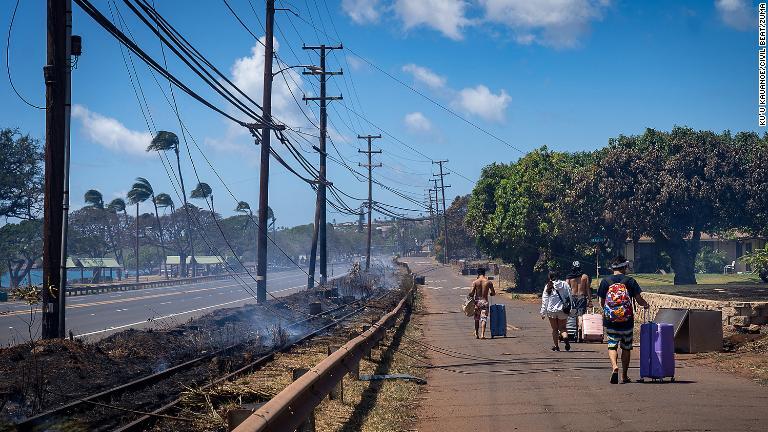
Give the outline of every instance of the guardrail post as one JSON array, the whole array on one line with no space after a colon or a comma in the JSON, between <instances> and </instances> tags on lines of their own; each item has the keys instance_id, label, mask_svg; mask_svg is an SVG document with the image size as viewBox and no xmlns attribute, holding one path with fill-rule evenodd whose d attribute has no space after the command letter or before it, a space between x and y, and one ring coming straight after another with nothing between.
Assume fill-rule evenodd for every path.
<instances>
[{"instance_id":1,"label":"guardrail post","mask_svg":"<svg viewBox=\"0 0 768 432\"><path fill-rule=\"evenodd\" d=\"M343 375L342 378L334 388L330 391L329 396L329 400L338 400L343 402ZM337 346L327 346L327 354L330 355L340 348Z\"/></svg>"},{"instance_id":2,"label":"guardrail post","mask_svg":"<svg viewBox=\"0 0 768 432\"><path fill-rule=\"evenodd\" d=\"M315 413L314 408L307 418L299 426L296 430L296 432L315 432ZM295 381L310 370L307 368L297 368L292 370L293 377L293 381Z\"/></svg>"},{"instance_id":3,"label":"guardrail post","mask_svg":"<svg viewBox=\"0 0 768 432\"><path fill-rule=\"evenodd\" d=\"M227 413L226 417L227 421L227 425L228 431L232 431L238 426L246 419L255 411L265 404L263 403L259 403L255 404L245 404L238 408L230 409Z\"/></svg>"},{"instance_id":4,"label":"guardrail post","mask_svg":"<svg viewBox=\"0 0 768 432\"><path fill-rule=\"evenodd\" d=\"M371 348L367 348L365 351L364 355L369 361L372 360L372 352ZM363 325L362 327L363 333L367 332L372 327L369 325Z\"/></svg>"}]
</instances>

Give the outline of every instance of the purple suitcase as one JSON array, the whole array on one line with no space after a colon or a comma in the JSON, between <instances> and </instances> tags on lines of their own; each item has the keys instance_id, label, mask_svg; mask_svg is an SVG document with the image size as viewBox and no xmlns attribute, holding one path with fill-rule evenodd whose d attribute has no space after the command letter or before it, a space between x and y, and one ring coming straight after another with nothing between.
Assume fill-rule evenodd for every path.
<instances>
[{"instance_id":1,"label":"purple suitcase","mask_svg":"<svg viewBox=\"0 0 768 432\"><path fill-rule=\"evenodd\" d=\"M640 378L650 378L654 380L662 380L668 377L673 381L675 373L674 342L674 325L663 323L648 322L641 325L640 338Z\"/></svg>"}]
</instances>

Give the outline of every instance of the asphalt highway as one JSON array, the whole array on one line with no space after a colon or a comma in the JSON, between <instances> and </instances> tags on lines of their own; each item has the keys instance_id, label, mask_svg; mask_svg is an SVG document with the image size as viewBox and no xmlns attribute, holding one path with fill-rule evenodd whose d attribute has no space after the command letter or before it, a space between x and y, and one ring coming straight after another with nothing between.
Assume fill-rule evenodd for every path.
<instances>
[{"instance_id":1,"label":"asphalt highway","mask_svg":"<svg viewBox=\"0 0 768 432\"><path fill-rule=\"evenodd\" d=\"M129 328L167 327L210 312L217 309L241 306L248 303L255 303L256 282L246 275L239 279L234 278L183 285L67 297L67 329L72 331L75 336L92 340ZM30 341L29 329L31 325L34 338L40 336L40 314L38 309L31 316L29 306L19 302L0 303L0 346L7 346ZM298 270L269 273L267 290L276 297L287 295L306 288L307 278L306 273Z\"/></svg>"}]
</instances>

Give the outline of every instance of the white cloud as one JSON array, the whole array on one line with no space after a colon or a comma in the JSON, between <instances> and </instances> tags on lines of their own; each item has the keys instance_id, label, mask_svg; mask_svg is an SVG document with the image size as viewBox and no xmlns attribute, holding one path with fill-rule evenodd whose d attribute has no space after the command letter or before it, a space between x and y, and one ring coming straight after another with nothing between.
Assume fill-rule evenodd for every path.
<instances>
[{"instance_id":1,"label":"white cloud","mask_svg":"<svg viewBox=\"0 0 768 432\"><path fill-rule=\"evenodd\" d=\"M432 130L432 125L428 118L420 112L413 112L405 115L404 120L405 125L410 131L420 133L424 133L428 132Z\"/></svg>"},{"instance_id":2,"label":"white cloud","mask_svg":"<svg viewBox=\"0 0 768 432\"><path fill-rule=\"evenodd\" d=\"M303 104L301 97L308 92L303 89L304 83L300 74L296 69L288 69L275 76L273 81L272 98L272 113L275 120L283 123L293 128L307 128L312 126L301 111ZM259 42L252 47L249 55L235 59L231 68L231 80L235 85L252 99L261 105L263 96L264 52L263 44L266 39L262 36ZM229 123L223 137L205 137L205 144L217 150L239 155L251 164L259 159L258 152L254 145L253 138L245 128ZM274 62L273 71L281 70L285 65ZM276 52L280 49L278 41L274 39L274 48ZM310 105L304 108L311 119Z\"/></svg>"},{"instance_id":3,"label":"white cloud","mask_svg":"<svg viewBox=\"0 0 768 432\"><path fill-rule=\"evenodd\" d=\"M466 2L462 0L397 0L394 5L394 9L397 15L403 22L405 31L421 25L435 29L451 39L458 40L463 38L462 31L464 27L470 24L470 20L466 18L465 14L467 6Z\"/></svg>"},{"instance_id":4,"label":"white cloud","mask_svg":"<svg viewBox=\"0 0 768 432\"><path fill-rule=\"evenodd\" d=\"M305 127L309 124L297 105L296 100L300 102L304 93L302 77L296 69L287 69L281 73L285 76L278 75L273 79L272 100L272 106L273 116L279 121L293 127ZM255 101L261 104L263 92L264 54L264 47L265 37L261 36L260 41L251 48L251 55L236 59L231 69L232 82ZM286 66L275 62L272 69L276 71ZM274 44L275 53L279 50L279 43L275 39Z\"/></svg>"},{"instance_id":5,"label":"white cloud","mask_svg":"<svg viewBox=\"0 0 768 432\"><path fill-rule=\"evenodd\" d=\"M446 78L434 72L427 68L413 64L407 64L402 67L402 71L412 74L415 80L423 83L429 87L435 89L444 87L446 83Z\"/></svg>"},{"instance_id":6,"label":"white cloud","mask_svg":"<svg viewBox=\"0 0 768 432\"><path fill-rule=\"evenodd\" d=\"M504 120L506 109L512 98L503 89L497 94L492 93L489 88L483 85L479 85L472 88L465 88L459 91L456 99L453 105L470 114L475 115L486 120L499 122Z\"/></svg>"},{"instance_id":7,"label":"white cloud","mask_svg":"<svg viewBox=\"0 0 768 432\"><path fill-rule=\"evenodd\" d=\"M93 142L115 152L122 153L126 153L131 155L147 157L152 155L146 151L147 146L151 143L152 135L148 132L142 132L131 130L117 120L91 111L81 105L75 104L72 108L71 116L79 120L81 124L83 133Z\"/></svg>"},{"instance_id":8,"label":"white cloud","mask_svg":"<svg viewBox=\"0 0 768 432\"><path fill-rule=\"evenodd\" d=\"M361 24L376 22L379 20L381 14L380 9L380 0L342 0L341 6L343 11L356 23Z\"/></svg>"},{"instance_id":9,"label":"white cloud","mask_svg":"<svg viewBox=\"0 0 768 432\"><path fill-rule=\"evenodd\" d=\"M347 62L349 66L352 70L357 71L367 69L367 64L363 60L358 57L350 55L349 54L346 58Z\"/></svg>"},{"instance_id":10,"label":"white cloud","mask_svg":"<svg viewBox=\"0 0 768 432\"><path fill-rule=\"evenodd\" d=\"M484 7L486 20L503 24L509 27L517 34L516 39L519 43L528 44L535 42L545 45L564 48L572 47L578 44L580 38L589 32L591 22L602 19L603 12L610 5L610 0L480 0L480 4Z\"/></svg>"},{"instance_id":11,"label":"white cloud","mask_svg":"<svg viewBox=\"0 0 768 432\"><path fill-rule=\"evenodd\" d=\"M749 2L745 0L715 0L715 6L721 18L726 25L738 30L749 30L756 22L756 18Z\"/></svg>"}]
</instances>

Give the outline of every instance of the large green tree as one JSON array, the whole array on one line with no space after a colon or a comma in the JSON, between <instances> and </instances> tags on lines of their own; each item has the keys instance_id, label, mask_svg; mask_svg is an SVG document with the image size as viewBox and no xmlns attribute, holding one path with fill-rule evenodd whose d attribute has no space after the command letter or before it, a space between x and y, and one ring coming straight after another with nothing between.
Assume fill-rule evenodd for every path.
<instances>
[{"instance_id":1,"label":"large green tree","mask_svg":"<svg viewBox=\"0 0 768 432\"><path fill-rule=\"evenodd\" d=\"M22 135L18 129L6 129L0 129L0 217L6 218L33 219L37 217L42 209L43 183L43 155L39 141L27 135Z\"/></svg>"},{"instance_id":2,"label":"large green tree","mask_svg":"<svg viewBox=\"0 0 768 432\"><path fill-rule=\"evenodd\" d=\"M720 134L676 126L670 133L649 129L637 136L621 136L610 141L609 146L595 173L598 184L598 193L602 200L603 216L632 233L650 235L659 247L669 255L675 275L674 284L695 284L695 260L700 247L701 233L717 234L745 223L744 198L748 191L741 187L745 173L741 148L728 132Z\"/></svg>"},{"instance_id":3,"label":"large green tree","mask_svg":"<svg viewBox=\"0 0 768 432\"><path fill-rule=\"evenodd\" d=\"M10 279L10 286L14 288L18 287L24 279L28 275L34 264L42 255L42 220L23 220L18 223L10 223L6 224L0 228L0 255L3 266L7 269Z\"/></svg>"},{"instance_id":4,"label":"large green tree","mask_svg":"<svg viewBox=\"0 0 768 432\"><path fill-rule=\"evenodd\" d=\"M559 209L571 174L576 168L574 159L566 153L553 152L544 147L529 153L513 164L493 164L485 168L470 197L465 221L470 233L477 237L480 248L488 254L513 264L516 270L516 286L522 290L536 290L540 282L537 268L542 271L547 263L563 249L563 240L567 238Z\"/></svg>"}]
</instances>

